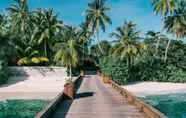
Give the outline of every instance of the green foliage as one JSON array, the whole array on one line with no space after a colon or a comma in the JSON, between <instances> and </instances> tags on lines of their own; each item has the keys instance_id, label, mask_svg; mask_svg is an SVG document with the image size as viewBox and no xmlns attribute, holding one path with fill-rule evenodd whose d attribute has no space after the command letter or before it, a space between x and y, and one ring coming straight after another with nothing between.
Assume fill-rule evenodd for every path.
<instances>
[{"instance_id":1,"label":"green foliage","mask_svg":"<svg viewBox=\"0 0 186 118\"><path fill-rule=\"evenodd\" d=\"M0 85L6 83L8 79L8 71L7 64L4 60L0 60Z\"/></svg>"},{"instance_id":2,"label":"green foliage","mask_svg":"<svg viewBox=\"0 0 186 118\"><path fill-rule=\"evenodd\" d=\"M47 101L37 100L6 100L8 101L0 102L0 118L33 118L35 115L37 113L43 109L48 103Z\"/></svg>"},{"instance_id":3,"label":"green foliage","mask_svg":"<svg viewBox=\"0 0 186 118\"><path fill-rule=\"evenodd\" d=\"M116 82L119 84L125 84L130 81L131 78L129 78L128 73L129 71L127 67L126 62L125 60L121 60L118 58L111 57L107 56L109 57L104 57L100 58L99 62L99 66L101 70L101 72L110 77Z\"/></svg>"},{"instance_id":4,"label":"green foliage","mask_svg":"<svg viewBox=\"0 0 186 118\"><path fill-rule=\"evenodd\" d=\"M135 59L134 64L129 68L128 69L126 57L125 56L122 60L120 57L116 56L110 56L102 57L99 59L99 63L101 71L108 76L112 77L113 80L120 84L126 84L127 82L140 81L151 81L172 82L186 82L186 67L185 63L186 55L186 46L183 42L173 41L169 50L168 56L167 63L163 63L165 62L161 58L164 52L166 43L162 43L168 41L162 39L161 44L158 49L158 54L154 55L156 52L155 48L152 47L154 42L152 42L145 40L146 44L148 48L144 53L143 51L143 55L139 56ZM156 47L156 45L153 46Z\"/></svg>"}]
</instances>

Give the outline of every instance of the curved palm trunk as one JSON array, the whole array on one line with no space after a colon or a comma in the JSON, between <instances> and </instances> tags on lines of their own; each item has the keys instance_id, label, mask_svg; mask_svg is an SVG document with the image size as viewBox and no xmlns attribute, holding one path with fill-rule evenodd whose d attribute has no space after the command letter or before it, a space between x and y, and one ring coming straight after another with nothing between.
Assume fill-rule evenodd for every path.
<instances>
[{"instance_id":1,"label":"curved palm trunk","mask_svg":"<svg viewBox=\"0 0 186 118\"><path fill-rule=\"evenodd\" d=\"M103 55L103 51L101 46L100 43L99 34L99 30L97 30L97 36L98 46L102 55Z\"/></svg>"},{"instance_id":2,"label":"curved palm trunk","mask_svg":"<svg viewBox=\"0 0 186 118\"><path fill-rule=\"evenodd\" d=\"M168 51L171 41L171 40L170 38L167 44L165 52L164 61L166 64Z\"/></svg>"}]
</instances>

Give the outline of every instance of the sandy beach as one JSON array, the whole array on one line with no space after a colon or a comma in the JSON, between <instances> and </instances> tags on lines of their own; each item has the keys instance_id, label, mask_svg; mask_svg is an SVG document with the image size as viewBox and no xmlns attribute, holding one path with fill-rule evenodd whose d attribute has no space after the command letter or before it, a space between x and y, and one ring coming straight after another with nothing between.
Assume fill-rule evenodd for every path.
<instances>
[{"instance_id":1,"label":"sandy beach","mask_svg":"<svg viewBox=\"0 0 186 118\"><path fill-rule=\"evenodd\" d=\"M21 68L19 69L24 69L24 74L25 72L27 76L23 75L17 75L10 77L8 83L0 86L0 101L10 99L39 99L50 100L56 97L59 93L63 91L65 81L66 77L66 72L63 68L55 69L51 71L49 69L45 68L43 69L39 68ZM23 72L23 70L20 71Z\"/></svg>"},{"instance_id":2,"label":"sandy beach","mask_svg":"<svg viewBox=\"0 0 186 118\"><path fill-rule=\"evenodd\" d=\"M8 83L4 85L0 86L0 100L13 99L46 99L48 100L52 99L63 90L64 82L65 82L65 78L58 76L39 76L37 77L11 77Z\"/></svg>"},{"instance_id":3,"label":"sandy beach","mask_svg":"<svg viewBox=\"0 0 186 118\"><path fill-rule=\"evenodd\" d=\"M156 95L169 94L182 93L186 93L186 83L177 83L161 82L140 82L136 83L123 86L122 87L126 89L133 94L139 97L143 97L151 95Z\"/></svg>"}]
</instances>

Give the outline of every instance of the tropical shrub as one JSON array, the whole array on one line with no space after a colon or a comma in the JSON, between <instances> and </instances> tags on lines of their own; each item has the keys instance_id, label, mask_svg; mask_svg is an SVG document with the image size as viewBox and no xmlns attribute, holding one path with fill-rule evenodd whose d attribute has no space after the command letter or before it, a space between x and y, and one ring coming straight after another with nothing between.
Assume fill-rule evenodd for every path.
<instances>
[{"instance_id":1,"label":"tropical shrub","mask_svg":"<svg viewBox=\"0 0 186 118\"><path fill-rule=\"evenodd\" d=\"M6 83L8 79L8 71L7 64L4 60L0 60L0 85Z\"/></svg>"},{"instance_id":2,"label":"tropical shrub","mask_svg":"<svg viewBox=\"0 0 186 118\"><path fill-rule=\"evenodd\" d=\"M114 58L113 60L113 57L107 56L109 57L104 57L100 58L99 63L99 65L101 72L107 76L111 77L113 81L114 81L119 84L125 84L130 81L130 79L128 75L129 71L126 64L126 60L121 60L118 58Z\"/></svg>"}]
</instances>

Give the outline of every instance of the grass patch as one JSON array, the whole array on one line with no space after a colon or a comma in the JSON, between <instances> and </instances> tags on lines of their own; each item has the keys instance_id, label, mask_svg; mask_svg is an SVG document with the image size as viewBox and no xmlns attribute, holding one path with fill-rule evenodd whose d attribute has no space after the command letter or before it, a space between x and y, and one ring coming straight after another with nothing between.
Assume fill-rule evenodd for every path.
<instances>
[{"instance_id":1,"label":"grass patch","mask_svg":"<svg viewBox=\"0 0 186 118\"><path fill-rule=\"evenodd\" d=\"M170 118L186 118L186 94L169 94L165 95L160 95L152 96L148 96L144 98L140 98L143 100L147 103L158 109L160 111L166 115Z\"/></svg>"},{"instance_id":2,"label":"grass patch","mask_svg":"<svg viewBox=\"0 0 186 118\"><path fill-rule=\"evenodd\" d=\"M48 101L38 100L6 100L8 101L4 101L0 102L0 118L34 118L35 114L42 110L48 103Z\"/></svg>"}]
</instances>

